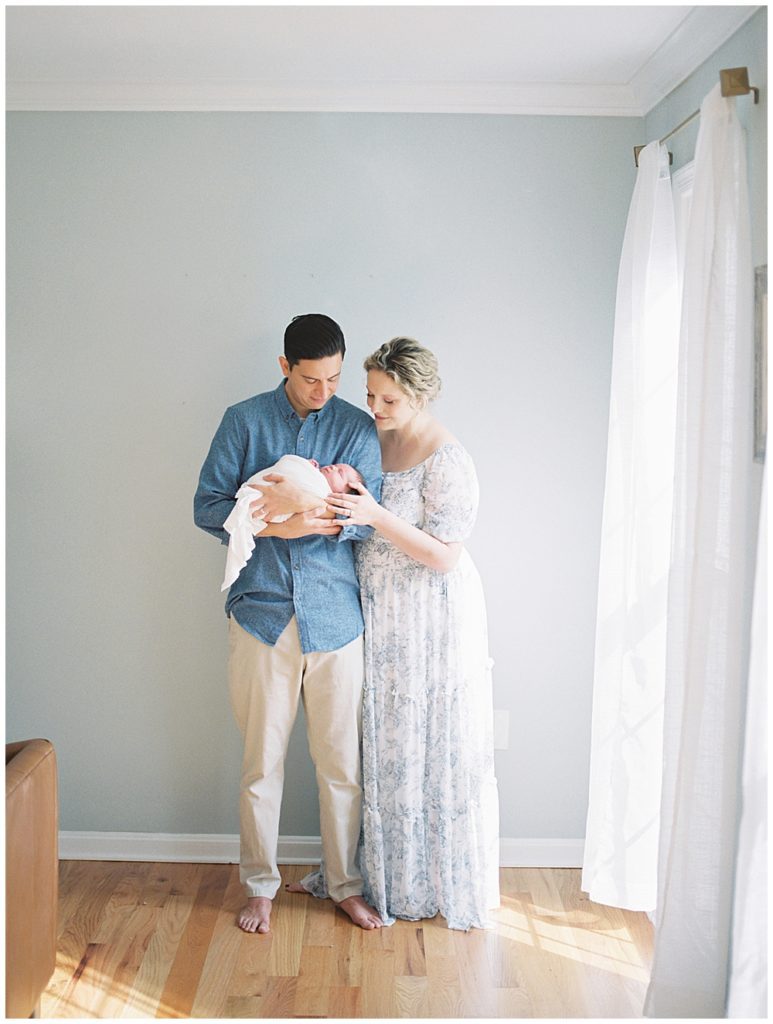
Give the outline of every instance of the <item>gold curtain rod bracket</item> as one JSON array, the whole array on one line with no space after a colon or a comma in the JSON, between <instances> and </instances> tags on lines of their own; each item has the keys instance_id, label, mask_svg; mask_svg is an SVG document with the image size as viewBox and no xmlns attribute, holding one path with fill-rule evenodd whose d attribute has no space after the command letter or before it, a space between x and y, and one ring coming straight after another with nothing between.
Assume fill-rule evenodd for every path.
<instances>
[{"instance_id":1,"label":"gold curtain rod bracket","mask_svg":"<svg viewBox=\"0 0 773 1024\"><path fill-rule=\"evenodd\" d=\"M753 94L755 104L759 104L759 88L750 85L748 77L748 67L720 69L720 79L721 95L726 98L744 95ZM700 110L696 110L658 141L663 144L670 138L700 116ZM638 161L639 155L644 146L634 146L635 164L638 168ZM673 164L673 154L669 153L669 163Z\"/></svg>"},{"instance_id":2,"label":"gold curtain rod bracket","mask_svg":"<svg viewBox=\"0 0 773 1024\"><path fill-rule=\"evenodd\" d=\"M721 95L726 98L736 96L753 94L755 105L759 103L759 88L749 85L748 67L720 69Z\"/></svg>"},{"instance_id":3,"label":"gold curtain rod bracket","mask_svg":"<svg viewBox=\"0 0 773 1024\"><path fill-rule=\"evenodd\" d=\"M641 152L645 147L644 145L633 146L635 164L638 168L639 160L639 156ZM669 152L669 164L672 165L673 163L673 153Z\"/></svg>"}]
</instances>

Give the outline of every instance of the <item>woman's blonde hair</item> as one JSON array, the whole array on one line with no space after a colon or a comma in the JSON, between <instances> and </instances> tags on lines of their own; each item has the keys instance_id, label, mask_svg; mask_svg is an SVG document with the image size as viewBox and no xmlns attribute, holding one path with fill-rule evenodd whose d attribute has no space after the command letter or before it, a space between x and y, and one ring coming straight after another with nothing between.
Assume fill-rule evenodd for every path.
<instances>
[{"instance_id":1,"label":"woman's blonde hair","mask_svg":"<svg viewBox=\"0 0 773 1024\"><path fill-rule=\"evenodd\" d=\"M364 361L365 371L376 370L382 371L395 381L408 396L416 407L424 408L437 397L441 388L441 381L438 371L438 362L433 353L413 339L405 337L396 337L385 343Z\"/></svg>"}]
</instances>

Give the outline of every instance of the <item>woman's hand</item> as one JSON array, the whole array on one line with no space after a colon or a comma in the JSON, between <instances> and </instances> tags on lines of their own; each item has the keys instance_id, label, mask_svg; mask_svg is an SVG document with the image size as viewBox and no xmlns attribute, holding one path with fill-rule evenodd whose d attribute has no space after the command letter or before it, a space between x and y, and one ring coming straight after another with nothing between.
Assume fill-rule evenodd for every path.
<instances>
[{"instance_id":1,"label":"woman's hand","mask_svg":"<svg viewBox=\"0 0 773 1024\"><path fill-rule=\"evenodd\" d=\"M293 514L300 511L306 511L310 508L307 494L299 487L289 482L281 474L269 474L263 479L273 486L262 487L260 483L248 485L261 493L250 505L251 514L253 518L270 520L280 515ZM316 497L316 506L321 505L320 499Z\"/></svg>"},{"instance_id":2,"label":"woman's hand","mask_svg":"<svg viewBox=\"0 0 773 1024\"><path fill-rule=\"evenodd\" d=\"M332 493L326 499L328 509L345 517L347 523L354 525L362 525L375 526L382 509L363 484L356 482L351 485L359 494L345 493Z\"/></svg>"}]
</instances>

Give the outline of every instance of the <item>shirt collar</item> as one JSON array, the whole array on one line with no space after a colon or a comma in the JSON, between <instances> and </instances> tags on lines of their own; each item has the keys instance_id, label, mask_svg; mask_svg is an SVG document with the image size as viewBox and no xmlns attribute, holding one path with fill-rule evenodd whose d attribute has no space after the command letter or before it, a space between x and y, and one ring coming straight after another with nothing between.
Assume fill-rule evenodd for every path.
<instances>
[{"instance_id":1,"label":"shirt collar","mask_svg":"<svg viewBox=\"0 0 773 1024\"><path fill-rule=\"evenodd\" d=\"M283 378L274 393L278 408L280 413L288 423L292 422L294 419L300 422L312 421L316 421L326 414L330 406L335 400L335 396L331 396L322 409L316 412L310 412L307 416L305 420L301 420L286 395L285 378Z\"/></svg>"}]
</instances>

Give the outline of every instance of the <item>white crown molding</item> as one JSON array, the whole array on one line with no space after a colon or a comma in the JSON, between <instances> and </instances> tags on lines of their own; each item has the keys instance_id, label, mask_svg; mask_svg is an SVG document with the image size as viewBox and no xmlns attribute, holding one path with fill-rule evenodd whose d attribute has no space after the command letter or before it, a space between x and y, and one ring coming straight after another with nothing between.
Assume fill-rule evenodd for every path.
<instances>
[{"instance_id":1,"label":"white crown molding","mask_svg":"<svg viewBox=\"0 0 773 1024\"><path fill-rule=\"evenodd\" d=\"M202 863L239 863L239 836L231 835L77 831L60 831L59 836L59 857L64 860L88 860ZM500 867L528 867L573 868L582 866L584 839L535 839L501 838L500 843ZM278 845L278 862L286 864L313 865L320 862L321 840L317 837L281 836Z\"/></svg>"},{"instance_id":2,"label":"white crown molding","mask_svg":"<svg viewBox=\"0 0 773 1024\"><path fill-rule=\"evenodd\" d=\"M642 117L635 94L629 85L608 86L575 84L429 83L333 84L278 84L255 82L43 82L7 82L6 103L7 111L127 111L360 112L496 114Z\"/></svg>"},{"instance_id":3,"label":"white crown molding","mask_svg":"<svg viewBox=\"0 0 773 1024\"><path fill-rule=\"evenodd\" d=\"M196 77L196 67L192 65L190 78L133 81L108 74L94 80L7 80L6 103L8 111L150 111L347 112L443 113L643 117L685 79L761 7L696 6L628 83L504 82L414 81L308 81L247 78L241 81Z\"/></svg>"},{"instance_id":4,"label":"white crown molding","mask_svg":"<svg viewBox=\"0 0 773 1024\"><path fill-rule=\"evenodd\" d=\"M633 77L630 82L635 104L643 117L685 80L747 21L758 11L761 7L729 7L695 6L680 25Z\"/></svg>"}]
</instances>

